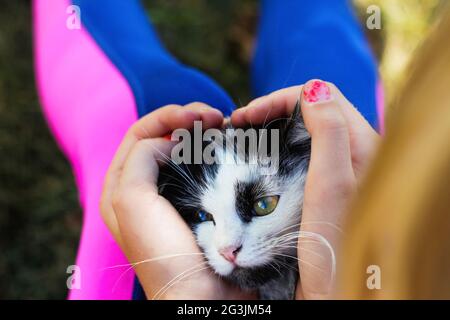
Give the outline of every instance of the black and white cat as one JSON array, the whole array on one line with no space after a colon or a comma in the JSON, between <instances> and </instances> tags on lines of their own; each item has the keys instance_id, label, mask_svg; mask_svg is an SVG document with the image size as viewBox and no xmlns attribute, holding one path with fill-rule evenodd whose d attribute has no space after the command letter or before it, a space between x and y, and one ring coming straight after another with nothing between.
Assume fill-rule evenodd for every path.
<instances>
[{"instance_id":1,"label":"black and white cat","mask_svg":"<svg viewBox=\"0 0 450 320\"><path fill-rule=\"evenodd\" d=\"M267 175L264 167L268 164L242 163L235 161L224 161L220 164L197 164L165 165L161 170L158 183L160 194L170 201L193 230L199 246L212 269L223 278L245 289L257 289L261 299L292 299L298 279L297 240L302 208L304 183L309 163L311 142L309 134L306 130L297 105L291 118L273 120L265 127L269 131L277 129L279 133L278 168L274 174ZM236 154L226 154L237 151L233 148L231 150L221 145L216 145L214 151L219 158L236 159ZM247 150L246 159L251 159L251 151ZM227 135L227 130L221 130L223 136ZM210 141L202 147L214 142Z\"/></svg>"}]
</instances>

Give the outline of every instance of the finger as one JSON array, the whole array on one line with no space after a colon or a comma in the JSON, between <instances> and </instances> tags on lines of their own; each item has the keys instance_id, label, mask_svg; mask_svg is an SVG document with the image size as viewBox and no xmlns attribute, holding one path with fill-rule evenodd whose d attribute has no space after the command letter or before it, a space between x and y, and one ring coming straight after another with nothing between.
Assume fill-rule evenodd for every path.
<instances>
[{"instance_id":1,"label":"finger","mask_svg":"<svg viewBox=\"0 0 450 320\"><path fill-rule=\"evenodd\" d=\"M223 116L221 112L205 104L199 103L192 103L183 107L176 105L170 105L159 109L149 114L142 118L129 129L112 162L108 171L104 190L110 190L104 198L109 198L113 191L113 187L116 183L124 162L130 151L136 143L140 140L149 138L160 137L170 133L174 130L179 128L190 129L194 126L194 121L202 121L202 125L207 129L211 127L216 127L220 126L223 120Z\"/></svg>"},{"instance_id":2,"label":"finger","mask_svg":"<svg viewBox=\"0 0 450 320\"><path fill-rule=\"evenodd\" d=\"M351 104L334 84L326 82L330 88L331 93L334 97L336 104L340 109L347 123L349 132L352 161L356 176L359 178L364 172L376 148L374 147L378 142L379 136L357 109ZM268 95L256 99L251 102L247 106L234 111L231 118L232 124L237 127L243 127L255 124L260 124L278 118L290 115L292 112L300 93L302 86L295 86L276 91Z\"/></svg>"},{"instance_id":3,"label":"finger","mask_svg":"<svg viewBox=\"0 0 450 320\"><path fill-rule=\"evenodd\" d=\"M203 127L206 129L213 127L220 126L223 120L223 116L221 112L203 103L191 103L184 107L177 105L170 105L159 109L145 116L138 121L129 129L117 151L115 156L106 175L101 203L101 209L104 220L111 229L117 231L117 224L112 213L111 204L111 198L118 180L123 164L129 152L138 141L143 139L163 136L170 133L177 128L184 128L188 129L192 128L194 121L198 120L202 122Z\"/></svg>"},{"instance_id":4,"label":"finger","mask_svg":"<svg viewBox=\"0 0 450 320\"><path fill-rule=\"evenodd\" d=\"M310 164L306 180L301 231L313 237L307 241L299 241L299 248L298 253L301 260L299 267L303 276L302 290L305 297L314 298L324 297L329 294L333 265L333 259L340 235L338 229L342 224L344 209L354 188L355 178L352 165L348 124L339 106L339 102L328 84L319 80L312 80L303 87L301 102L302 113L306 127L311 136L311 153ZM323 273L318 274L318 267L322 268ZM332 253L328 245L333 249Z\"/></svg>"},{"instance_id":5,"label":"finger","mask_svg":"<svg viewBox=\"0 0 450 320\"><path fill-rule=\"evenodd\" d=\"M129 152L135 143L141 139L162 136L170 132L177 127L191 127L194 121L202 119L199 112L185 109L177 105L170 105L159 109L145 116L139 120L128 130L113 159L108 170L105 178L101 200L101 213L105 222L117 240L120 241L118 234L118 230L117 223L112 206L112 196L115 191L123 164Z\"/></svg>"},{"instance_id":6,"label":"finger","mask_svg":"<svg viewBox=\"0 0 450 320\"><path fill-rule=\"evenodd\" d=\"M170 133L174 130L179 128L190 129L193 127L194 121L202 121L202 125L205 129L212 127L219 127L223 120L223 116L220 111L202 103L194 102L183 107L178 105L170 105L156 110L137 121L130 129L126 135L111 165L112 170L118 169L122 165L125 158L134 144L141 139L157 137L161 137Z\"/></svg>"},{"instance_id":7,"label":"finger","mask_svg":"<svg viewBox=\"0 0 450 320\"><path fill-rule=\"evenodd\" d=\"M335 84L328 82L326 82L335 98L340 108L342 113L348 122L349 126L349 129L360 130L364 130L372 132L374 131L370 124L366 120L357 109L343 94Z\"/></svg>"},{"instance_id":8,"label":"finger","mask_svg":"<svg viewBox=\"0 0 450 320\"><path fill-rule=\"evenodd\" d=\"M200 110L186 109L178 105L169 105L156 110L140 119L129 129L122 142L111 164L111 170L116 170L121 167L132 146L139 140L148 138L161 137L170 133L177 128L184 128L189 129L193 127L194 120L195 121L201 120Z\"/></svg>"},{"instance_id":9,"label":"finger","mask_svg":"<svg viewBox=\"0 0 450 320\"><path fill-rule=\"evenodd\" d=\"M338 181L343 177L351 176L353 172L351 158L348 124L343 114L339 105L340 101L336 100L334 93L328 84L319 80L310 80L304 87L302 91L301 104L302 113L306 128L311 136L311 158L309 171L313 174L317 173L327 177L327 181L331 177Z\"/></svg>"},{"instance_id":10,"label":"finger","mask_svg":"<svg viewBox=\"0 0 450 320\"><path fill-rule=\"evenodd\" d=\"M163 162L170 161L171 156L170 151L176 142L172 141L168 141L162 138L155 138L153 139L141 139L134 144L127 157L122 168L119 183L122 188L130 190L137 187L153 193L157 194L157 182L159 174L159 170L158 161ZM194 111L199 113L201 117L202 123L204 129L220 126L223 121L223 116L221 112L205 104L196 102L184 106L185 109Z\"/></svg>"},{"instance_id":11,"label":"finger","mask_svg":"<svg viewBox=\"0 0 450 320\"><path fill-rule=\"evenodd\" d=\"M296 102L300 95L302 86L295 86L286 88L270 93L272 94L255 99L246 106L234 111L231 117L232 124L236 127L245 127L251 125L260 125L269 122L274 119L290 115L293 111Z\"/></svg>"},{"instance_id":12,"label":"finger","mask_svg":"<svg viewBox=\"0 0 450 320\"><path fill-rule=\"evenodd\" d=\"M334 95L340 109L347 122L349 133L353 167L356 175L358 179L363 174L373 155L376 149L376 146L380 140L379 136L376 132L362 115L353 104L351 104L338 88L333 83L327 83L330 87Z\"/></svg>"},{"instance_id":13,"label":"finger","mask_svg":"<svg viewBox=\"0 0 450 320\"><path fill-rule=\"evenodd\" d=\"M339 206L344 205L345 201L353 190L355 177L352 165L348 124L344 116L334 93L328 84L319 80L312 80L306 84L302 91L301 106L305 126L311 136L311 153L304 194L308 193L306 206L302 218L305 223L312 220L327 221L337 226L341 225L340 216L335 214Z\"/></svg>"},{"instance_id":14,"label":"finger","mask_svg":"<svg viewBox=\"0 0 450 320\"><path fill-rule=\"evenodd\" d=\"M213 128L217 128L221 127L222 123L223 123L224 119L223 113L221 111L201 102L195 102L185 105L185 109L194 111L199 113L201 118L202 124L202 128L205 129Z\"/></svg>"},{"instance_id":15,"label":"finger","mask_svg":"<svg viewBox=\"0 0 450 320\"><path fill-rule=\"evenodd\" d=\"M159 174L159 167L158 162L167 162L170 158L170 153L172 148L176 142L168 141L163 138L156 138L154 139L144 139L137 142L133 147L125 161L119 180L119 187L125 190L132 190L138 188L143 191L148 192L158 193L157 186L157 182Z\"/></svg>"}]
</instances>

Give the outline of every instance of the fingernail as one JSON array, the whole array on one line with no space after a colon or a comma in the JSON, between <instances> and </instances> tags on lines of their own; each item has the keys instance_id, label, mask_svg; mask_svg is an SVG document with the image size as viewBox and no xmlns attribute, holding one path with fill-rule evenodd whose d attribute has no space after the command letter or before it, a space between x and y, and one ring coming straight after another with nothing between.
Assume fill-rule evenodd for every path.
<instances>
[{"instance_id":1,"label":"fingernail","mask_svg":"<svg viewBox=\"0 0 450 320\"><path fill-rule=\"evenodd\" d=\"M168 141L171 141L172 134L171 133L166 135L163 137L163 138Z\"/></svg>"},{"instance_id":2,"label":"fingernail","mask_svg":"<svg viewBox=\"0 0 450 320\"><path fill-rule=\"evenodd\" d=\"M323 102L331 100L331 92L329 87L324 81L318 80L308 82L303 89L303 100L310 104L314 104Z\"/></svg>"}]
</instances>

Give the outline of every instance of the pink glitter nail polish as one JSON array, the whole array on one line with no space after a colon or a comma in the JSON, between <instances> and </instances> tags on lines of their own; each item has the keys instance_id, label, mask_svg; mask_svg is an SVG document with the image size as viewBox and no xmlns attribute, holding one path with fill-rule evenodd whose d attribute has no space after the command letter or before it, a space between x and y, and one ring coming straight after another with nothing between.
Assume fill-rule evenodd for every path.
<instances>
[{"instance_id":1,"label":"pink glitter nail polish","mask_svg":"<svg viewBox=\"0 0 450 320\"><path fill-rule=\"evenodd\" d=\"M322 102L327 101L331 99L331 94L329 86L324 82L319 80L314 80L316 81L309 82L306 84L303 90L303 99L307 102L312 104L313 103Z\"/></svg>"}]
</instances>

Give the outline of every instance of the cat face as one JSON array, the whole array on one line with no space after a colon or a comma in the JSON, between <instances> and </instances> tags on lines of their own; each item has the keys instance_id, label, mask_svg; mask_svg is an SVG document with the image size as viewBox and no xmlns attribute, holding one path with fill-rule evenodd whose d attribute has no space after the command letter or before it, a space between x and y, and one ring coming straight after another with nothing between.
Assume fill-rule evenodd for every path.
<instances>
[{"instance_id":1,"label":"cat face","mask_svg":"<svg viewBox=\"0 0 450 320\"><path fill-rule=\"evenodd\" d=\"M296 230L300 221L305 170L301 168L297 173L290 175L262 175L263 170L257 166L225 164L219 167L215 176L208 181L207 186L199 196L199 222L193 228L198 242L211 266L220 275L234 280L242 286L251 288L262 284L277 275L277 270L284 265L296 263L296 237L289 241L283 241L283 236ZM208 215L205 220L204 214Z\"/></svg>"},{"instance_id":2,"label":"cat face","mask_svg":"<svg viewBox=\"0 0 450 320\"><path fill-rule=\"evenodd\" d=\"M297 237L292 232L298 231L301 215L304 183L309 160L310 148L310 138L304 127L300 117L274 122L268 130L280 129L279 167L275 173L268 176L264 166L257 163L245 163L230 160L235 158L234 150L219 147L215 150L218 159L229 159L210 165L182 165L175 168L169 165L161 171L159 185L161 194L169 200L191 226L199 246L204 253L206 259L217 274L228 279L244 288L256 288L279 276L285 268L293 268L297 265L296 254Z\"/></svg>"}]
</instances>

